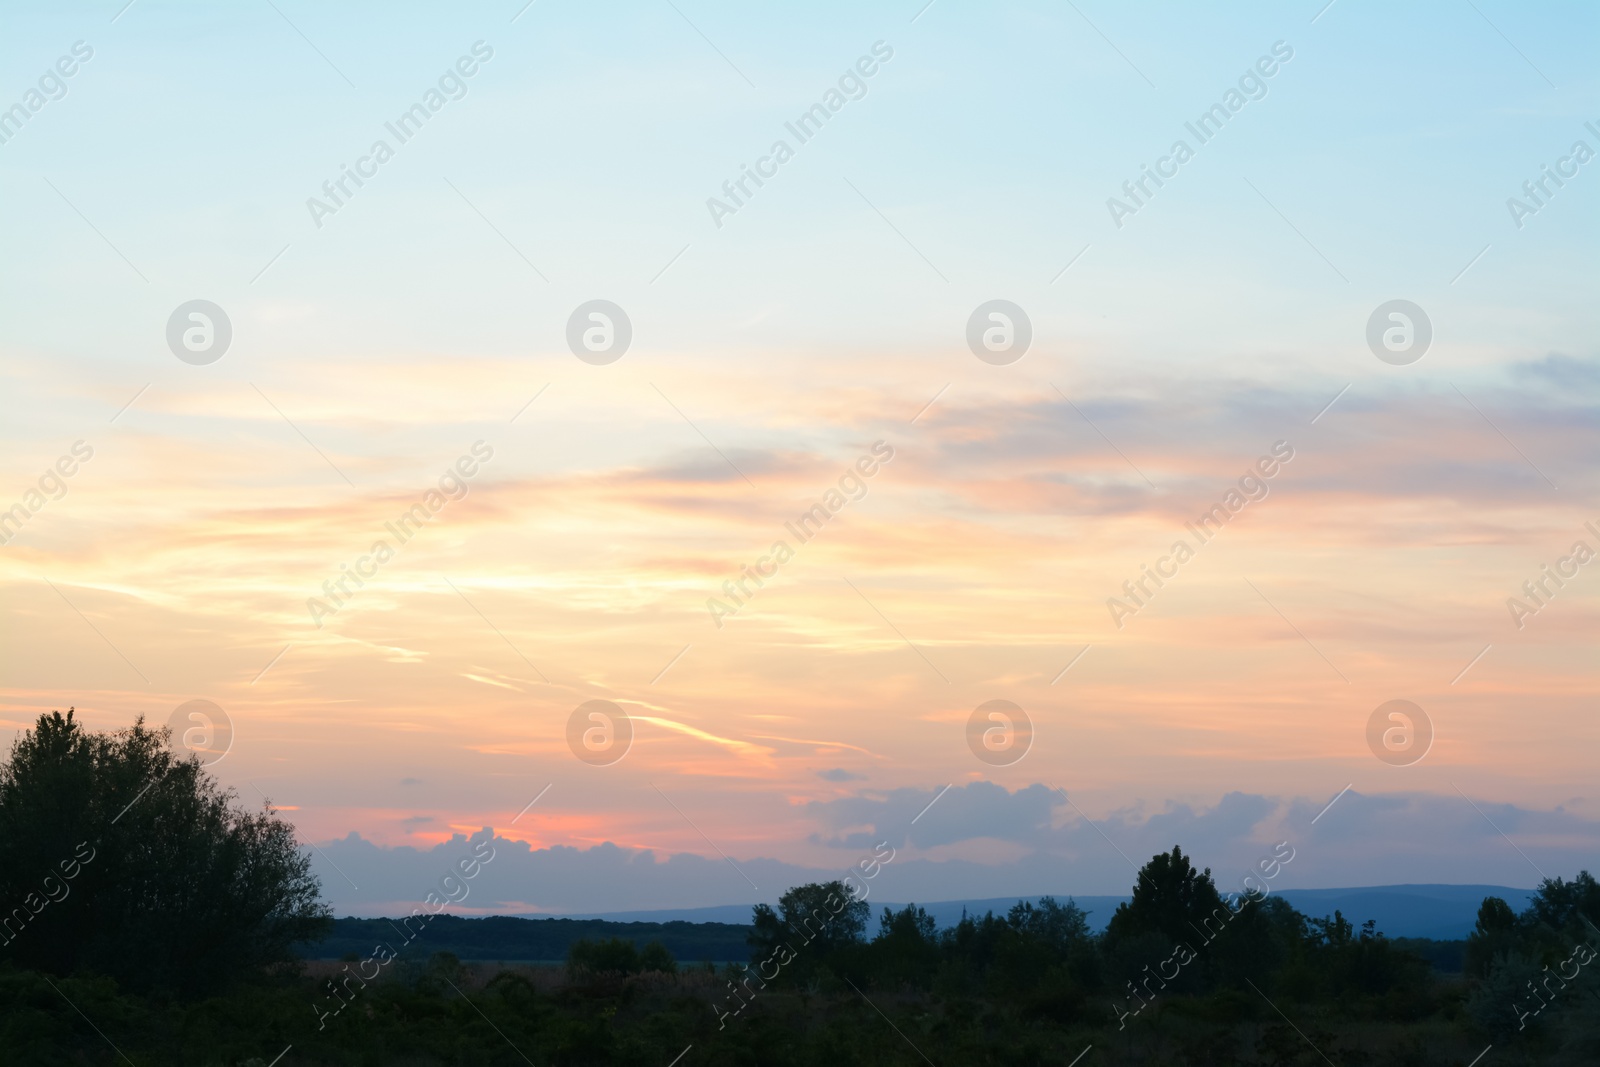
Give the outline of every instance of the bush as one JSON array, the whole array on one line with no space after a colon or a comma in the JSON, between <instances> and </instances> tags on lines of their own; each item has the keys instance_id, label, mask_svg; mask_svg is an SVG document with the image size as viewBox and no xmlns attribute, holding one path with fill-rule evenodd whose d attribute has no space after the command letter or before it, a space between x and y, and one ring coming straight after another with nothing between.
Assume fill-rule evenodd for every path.
<instances>
[{"instance_id":1,"label":"bush","mask_svg":"<svg viewBox=\"0 0 1600 1067\"><path fill-rule=\"evenodd\" d=\"M1466 1010L1469 1017L1496 1041L1502 1041L1525 1028L1521 1013L1541 1006L1529 991L1530 984L1536 981L1542 971L1540 965L1523 955L1514 953L1500 955L1488 967L1487 973L1468 996Z\"/></svg>"}]
</instances>

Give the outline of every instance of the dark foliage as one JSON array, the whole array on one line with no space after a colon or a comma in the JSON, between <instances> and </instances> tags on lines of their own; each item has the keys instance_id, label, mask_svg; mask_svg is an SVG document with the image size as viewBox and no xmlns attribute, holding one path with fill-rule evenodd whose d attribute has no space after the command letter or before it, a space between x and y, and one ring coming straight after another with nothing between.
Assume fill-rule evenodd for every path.
<instances>
[{"instance_id":1,"label":"dark foliage","mask_svg":"<svg viewBox=\"0 0 1600 1067\"><path fill-rule=\"evenodd\" d=\"M827 963L847 966L862 941L870 912L865 900L859 900L843 881L798 886L781 895L777 911L765 904L755 905L749 941L753 961L761 979L771 981L781 975L783 982L803 984L814 981Z\"/></svg>"},{"instance_id":2,"label":"dark foliage","mask_svg":"<svg viewBox=\"0 0 1600 1067\"><path fill-rule=\"evenodd\" d=\"M655 922L617 922L608 920L495 916L469 919L442 913L429 920L426 937L430 949L452 952L463 961L564 962L574 942L623 938L642 951L649 942L658 941L679 961L724 963L748 958L750 926L729 923ZM352 954L359 958L379 942L392 937L397 919L365 919L346 917L333 920L327 937L315 944L300 946L300 954L308 958L338 959Z\"/></svg>"},{"instance_id":3,"label":"dark foliage","mask_svg":"<svg viewBox=\"0 0 1600 1067\"><path fill-rule=\"evenodd\" d=\"M676 973L676 961L660 941L651 941L641 951L630 941L620 938L612 938L600 941L581 939L573 943L569 950L567 968L569 975L579 980L608 976L623 976L644 973Z\"/></svg>"},{"instance_id":4,"label":"dark foliage","mask_svg":"<svg viewBox=\"0 0 1600 1067\"><path fill-rule=\"evenodd\" d=\"M1169 943L1185 942L1204 937L1206 924L1224 921L1227 916L1209 869L1199 873L1176 845L1170 854L1157 854L1141 869L1132 889L1132 900L1119 906L1109 921L1106 936L1112 945L1144 935L1156 934Z\"/></svg>"},{"instance_id":5,"label":"dark foliage","mask_svg":"<svg viewBox=\"0 0 1600 1067\"><path fill-rule=\"evenodd\" d=\"M135 726L112 734L86 732L70 712L46 714L16 742L0 771L0 940L0 959L58 976L83 971L109 976L131 990L167 990L185 996L215 989L270 964L292 960L291 945L317 935L327 921L317 883L295 841L293 828L270 813L244 811L233 792L222 790L194 756L179 760L167 747L168 731Z\"/></svg>"},{"instance_id":6,"label":"dark foliage","mask_svg":"<svg viewBox=\"0 0 1600 1067\"><path fill-rule=\"evenodd\" d=\"M0 775L0 886L17 901L0 967L0 1062L21 1064L332 1065L658 1064L676 1062L692 1046L695 1065L796 1067L935 1063L1133 1065L1466 1064L1492 1040L1499 1063L1600 1063L1600 889L1589 875L1545 881L1523 914L1487 898L1469 942L1393 941L1357 916L1306 917L1269 892L1225 895L1177 849L1153 857L1101 936L1076 904L1047 897L940 928L920 906L882 910L869 937L869 909L840 882L791 888L775 907L756 906L750 928L718 924L697 934L674 925L444 917L382 964L373 946L390 937L381 920L341 920L340 962L273 967L324 921L306 865L285 823L241 811L196 762L173 759L159 730L88 735L69 716L47 716L18 743ZM749 965L678 968L676 953L748 936ZM520 944L566 967L510 968L462 961L511 956Z\"/></svg>"}]
</instances>

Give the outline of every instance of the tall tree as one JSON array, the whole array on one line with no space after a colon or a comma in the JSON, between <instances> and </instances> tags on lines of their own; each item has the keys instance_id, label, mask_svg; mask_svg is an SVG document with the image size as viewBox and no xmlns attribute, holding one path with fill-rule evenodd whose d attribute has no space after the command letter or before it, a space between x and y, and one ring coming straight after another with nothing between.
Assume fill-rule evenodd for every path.
<instances>
[{"instance_id":1,"label":"tall tree","mask_svg":"<svg viewBox=\"0 0 1600 1067\"><path fill-rule=\"evenodd\" d=\"M292 957L292 944L321 936L328 924L328 910L320 901L320 886L295 840L294 829L266 808L254 814L241 806L234 791L223 789L193 754L182 758L170 751L168 729L149 730L140 718L131 728L111 733L87 732L70 709L65 716L53 711L15 741L0 773L0 956L22 966L60 974L85 971L108 975L133 988L197 994Z\"/></svg>"},{"instance_id":2,"label":"tall tree","mask_svg":"<svg viewBox=\"0 0 1600 1067\"><path fill-rule=\"evenodd\" d=\"M753 929L748 939L753 952L752 957L764 979L777 968L788 981L809 978L823 964L842 949L862 943L870 911L868 904L854 895L843 881L836 880L826 883L812 883L791 888L781 896L777 910L766 904L755 905L753 912Z\"/></svg>"},{"instance_id":3,"label":"tall tree","mask_svg":"<svg viewBox=\"0 0 1600 1067\"><path fill-rule=\"evenodd\" d=\"M1530 925L1544 924L1554 931L1576 934L1600 925L1600 884L1587 870L1582 870L1570 883L1560 878L1543 878L1524 915Z\"/></svg>"},{"instance_id":4,"label":"tall tree","mask_svg":"<svg viewBox=\"0 0 1600 1067\"><path fill-rule=\"evenodd\" d=\"M1474 929L1468 938L1465 950L1464 967L1466 973L1476 977L1486 976L1497 957L1505 956L1517 950L1520 944L1520 936L1517 918L1507 901L1495 896L1484 897L1480 907Z\"/></svg>"},{"instance_id":5,"label":"tall tree","mask_svg":"<svg viewBox=\"0 0 1600 1067\"><path fill-rule=\"evenodd\" d=\"M1193 944L1215 934L1221 922L1225 922L1230 912L1223 904L1212 880L1210 870L1198 871L1177 845L1170 853L1157 854L1141 869L1133 886L1131 901L1119 905L1109 921L1107 935L1113 942L1146 933L1159 933L1171 942Z\"/></svg>"}]
</instances>

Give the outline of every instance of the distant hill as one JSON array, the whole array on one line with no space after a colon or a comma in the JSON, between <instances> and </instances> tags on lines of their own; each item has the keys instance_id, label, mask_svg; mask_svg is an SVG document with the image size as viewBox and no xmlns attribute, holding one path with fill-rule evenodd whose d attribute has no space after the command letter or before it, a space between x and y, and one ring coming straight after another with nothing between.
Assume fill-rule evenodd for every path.
<instances>
[{"instance_id":1,"label":"distant hill","mask_svg":"<svg viewBox=\"0 0 1600 1067\"><path fill-rule=\"evenodd\" d=\"M1501 897L1519 914L1534 897L1534 891L1501 886L1421 884L1342 889L1286 890L1281 895L1301 912L1320 918L1337 910L1358 926L1367 919L1376 919L1379 930L1392 937L1415 937L1442 940L1465 939L1474 927L1479 906L1487 895Z\"/></svg>"}]
</instances>

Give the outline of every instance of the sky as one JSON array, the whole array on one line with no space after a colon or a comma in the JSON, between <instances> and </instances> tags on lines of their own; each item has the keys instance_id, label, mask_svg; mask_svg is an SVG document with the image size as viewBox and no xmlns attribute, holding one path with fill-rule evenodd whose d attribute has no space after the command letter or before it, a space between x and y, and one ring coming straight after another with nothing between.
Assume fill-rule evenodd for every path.
<instances>
[{"instance_id":1,"label":"sky","mask_svg":"<svg viewBox=\"0 0 1600 1067\"><path fill-rule=\"evenodd\" d=\"M211 5L115 0L10 13L0 47L0 351L3 357L0 721L14 735L68 705L97 730L165 722L249 806L269 801L298 827L336 912L409 908L475 839L511 857L461 911L572 912L749 903L882 857L887 899L1124 892L1139 862L1177 843L1223 875L1293 842L1285 888L1438 882L1528 885L1596 863L1600 580L1600 354L1596 350L1596 11L1582 4L1162 4L806 4L783 9L703 2Z\"/></svg>"}]
</instances>

